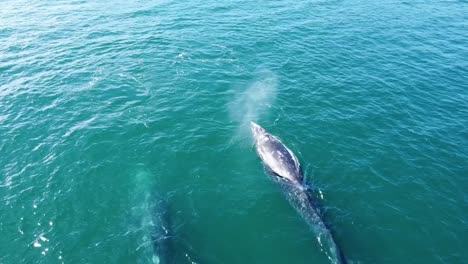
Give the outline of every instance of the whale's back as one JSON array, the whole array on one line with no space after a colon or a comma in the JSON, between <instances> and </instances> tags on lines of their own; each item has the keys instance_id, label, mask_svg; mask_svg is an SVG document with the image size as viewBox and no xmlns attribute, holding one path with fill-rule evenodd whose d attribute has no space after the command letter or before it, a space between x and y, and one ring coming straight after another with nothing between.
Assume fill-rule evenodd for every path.
<instances>
[{"instance_id":1,"label":"whale's back","mask_svg":"<svg viewBox=\"0 0 468 264\"><path fill-rule=\"evenodd\" d=\"M293 183L302 184L302 174L301 170L300 165L297 158L279 139L272 135L265 133L262 138L257 140L257 151L260 157L264 163L271 172L292 182Z\"/></svg>"}]
</instances>

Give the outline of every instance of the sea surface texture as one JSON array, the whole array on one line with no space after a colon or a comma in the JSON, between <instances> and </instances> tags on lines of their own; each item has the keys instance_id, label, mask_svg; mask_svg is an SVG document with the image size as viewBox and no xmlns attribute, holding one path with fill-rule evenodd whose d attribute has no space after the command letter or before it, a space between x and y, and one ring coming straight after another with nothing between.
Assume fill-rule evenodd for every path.
<instances>
[{"instance_id":1,"label":"sea surface texture","mask_svg":"<svg viewBox=\"0 0 468 264\"><path fill-rule=\"evenodd\" d=\"M299 157L310 190L321 206L324 217L349 263L468 263L468 1L440 1L372 0L260 1L201 1L73 0L49 1L1 0L0 5L0 263L157 263L151 237L158 228L158 217L168 219L172 234L169 256L174 263L270 263L330 263L313 232L266 173L254 149L248 125L252 119L277 136Z\"/></svg>"}]
</instances>

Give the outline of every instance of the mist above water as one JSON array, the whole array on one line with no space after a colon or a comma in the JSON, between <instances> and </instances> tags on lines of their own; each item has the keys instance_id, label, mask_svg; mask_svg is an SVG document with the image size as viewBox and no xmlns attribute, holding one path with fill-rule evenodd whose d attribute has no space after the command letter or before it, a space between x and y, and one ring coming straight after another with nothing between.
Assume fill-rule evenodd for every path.
<instances>
[{"instance_id":1,"label":"mist above water","mask_svg":"<svg viewBox=\"0 0 468 264\"><path fill-rule=\"evenodd\" d=\"M239 123L238 134L248 134L250 121L259 122L260 118L264 116L267 116L275 101L277 95L278 85L277 76L272 72L268 70L265 70L258 73L258 77L249 84L244 92L239 92L230 108L231 119Z\"/></svg>"}]
</instances>

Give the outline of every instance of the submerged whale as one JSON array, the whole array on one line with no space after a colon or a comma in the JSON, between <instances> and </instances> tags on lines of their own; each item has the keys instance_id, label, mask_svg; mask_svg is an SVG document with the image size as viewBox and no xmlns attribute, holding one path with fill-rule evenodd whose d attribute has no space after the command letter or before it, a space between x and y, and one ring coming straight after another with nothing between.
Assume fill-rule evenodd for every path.
<instances>
[{"instance_id":1,"label":"submerged whale","mask_svg":"<svg viewBox=\"0 0 468 264\"><path fill-rule=\"evenodd\" d=\"M251 122L251 130L254 138L257 152L269 173L268 173L282 188L290 202L293 206L307 222L317 236L318 241L326 253L328 258L334 263L346 263L346 260L336 243L331 232L322 219L316 203L309 194L303 183L303 173L299 161L292 151L283 144L280 139L270 134L258 124Z\"/></svg>"},{"instance_id":2,"label":"submerged whale","mask_svg":"<svg viewBox=\"0 0 468 264\"><path fill-rule=\"evenodd\" d=\"M190 245L183 241L176 233L174 229L174 225L171 212L171 204L167 198L163 198L157 193L153 194L151 209L152 218L151 225L151 241L153 250L152 261L153 264L200 264L198 255L193 251Z\"/></svg>"},{"instance_id":3,"label":"submerged whale","mask_svg":"<svg viewBox=\"0 0 468 264\"><path fill-rule=\"evenodd\" d=\"M159 197L155 199L151 209L152 217L152 222L151 239L153 246L153 264L167 264L174 263L173 233L169 206L168 201Z\"/></svg>"}]
</instances>

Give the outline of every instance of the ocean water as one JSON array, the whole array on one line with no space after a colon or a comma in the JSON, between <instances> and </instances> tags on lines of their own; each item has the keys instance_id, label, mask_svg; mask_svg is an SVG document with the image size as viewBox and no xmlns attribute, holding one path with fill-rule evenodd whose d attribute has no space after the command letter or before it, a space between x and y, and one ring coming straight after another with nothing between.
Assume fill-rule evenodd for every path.
<instances>
[{"instance_id":1,"label":"ocean water","mask_svg":"<svg viewBox=\"0 0 468 264\"><path fill-rule=\"evenodd\" d=\"M174 237L172 252L174 263L329 263L309 226L291 207L275 183L268 178L254 150L247 125L252 119L280 138L299 156L308 183L323 208L323 217L335 233L336 239L350 263L468 263L468 1L440 1L370 0L260 1L172 1L4 0L0 2L0 263L154 263L151 233L157 200L167 200Z\"/></svg>"}]
</instances>

